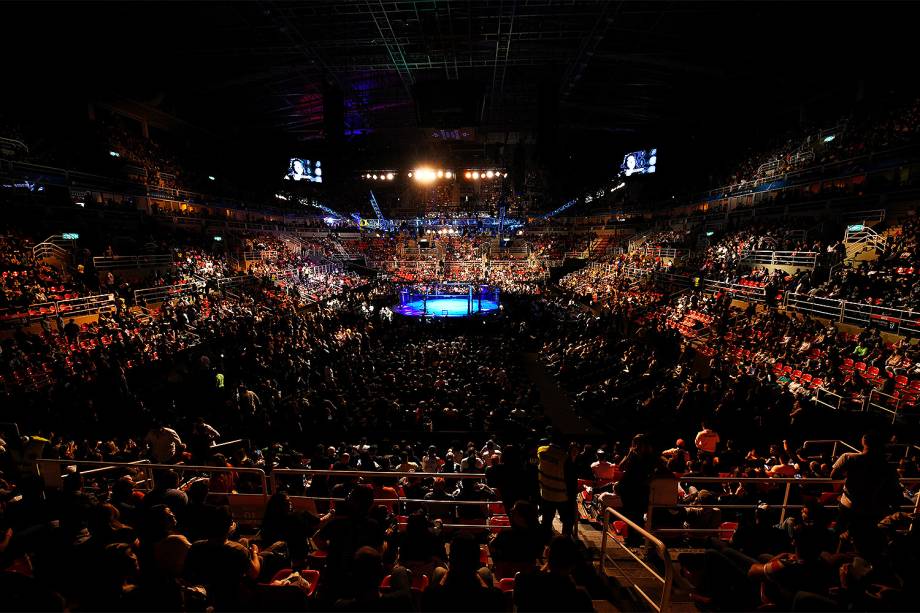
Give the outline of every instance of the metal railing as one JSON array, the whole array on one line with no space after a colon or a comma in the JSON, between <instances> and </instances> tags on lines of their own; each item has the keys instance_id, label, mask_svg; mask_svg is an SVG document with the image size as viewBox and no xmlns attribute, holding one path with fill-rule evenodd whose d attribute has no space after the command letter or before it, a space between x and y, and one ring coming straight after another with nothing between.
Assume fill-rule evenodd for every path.
<instances>
[{"instance_id":1,"label":"metal railing","mask_svg":"<svg viewBox=\"0 0 920 613\"><path fill-rule=\"evenodd\" d=\"M277 259L279 251L274 250L261 250L257 251L248 251L243 253L243 257L245 261L253 261L260 260L264 261L266 260Z\"/></svg>"},{"instance_id":2,"label":"metal railing","mask_svg":"<svg viewBox=\"0 0 920 613\"><path fill-rule=\"evenodd\" d=\"M485 481L486 475L482 473L442 473L383 471L352 471L309 469L274 469L269 476L269 482L272 492L285 491L285 481L296 480L301 484L314 477L329 477L338 482L359 479L365 480L384 479L390 481L405 479L442 478L448 480L456 480L471 479ZM408 505L430 507L481 507L483 511L484 521L468 520L470 523L445 523L441 526L445 528L480 530L507 527L490 524L491 516L505 514L503 503L499 500L436 500L409 498L398 493L396 498L376 498L376 504L388 506L399 515L406 511ZM330 495L315 496L290 494L291 501L300 506L316 505L316 503L331 504L344 500Z\"/></svg>"},{"instance_id":3,"label":"metal railing","mask_svg":"<svg viewBox=\"0 0 920 613\"><path fill-rule=\"evenodd\" d=\"M730 283L708 279L703 280L703 287L704 291L712 293L721 292L727 293L733 296L739 297L744 300L760 303L766 302L766 288L762 287Z\"/></svg>"},{"instance_id":4,"label":"metal railing","mask_svg":"<svg viewBox=\"0 0 920 613\"><path fill-rule=\"evenodd\" d=\"M201 281L191 281L186 283L180 284L139 289L134 291L134 296L135 304L154 304L163 302L170 299L199 293L205 291L205 283Z\"/></svg>"},{"instance_id":5,"label":"metal railing","mask_svg":"<svg viewBox=\"0 0 920 613\"><path fill-rule=\"evenodd\" d=\"M695 486L709 484L759 484L763 486L781 486L783 491L783 501L781 505L770 505L780 510L779 524L785 521L788 511L800 509L805 505L791 502L793 485L801 487L823 486L826 492L838 493L845 483L844 479L780 477L730 477L694 477L682 478L678 481ZM753 511L757 508L757 504L724 504L714 503L710 504L693 502L692 504L677 505L704 508L743 510ZM651 518L647 522L647 529L655 533L665 534L696 533L704 529L694 527L682 528L655 529L651 525ZM917 513L920 509L920 496L914 503L899 505L900 509ZM906 491L910 489L905 486L920 484L920 478L900 478L900 482ZM674 504L658 504L650 503L648 517L653 518L653 508L674 508ZM824 508L837 508L836 499L833 504L826 504ZM904 503L909 500L904 497Z\"/></svg>"},{"instance_id":6,"label":"metal railing","mask_svg":"<svg viewBox=\"0 0 920 613\"><path fill-rule=\"evenodd\" d=\"M829 445L832 447L830 453L832 459L836 459L839 455L838 450L840 453L849 452L859 452L860 450L845 441L837 439L812 439L802 442L802 448L806 450L817 447ZM842 449L845 451L840 451Z\"/></svg>"},{"instance_id":7,"label":"metal railing","mask_svg":"<svg viewBox=\"0 0 920 613\"><path fill-rule=\"evenodd\" d=\"M170 267L174 266L175 262L172 254L158 254L154 255L143 255L121 256L97 257L93 257L93 265L97 271L110 270L138 269L147 268Z\"/></svg>"},{"instance_id":8,"label":"metal railing","mask_svg":"<svg viewBox=\"0 0 920 613\"><path fill-rule=\"evenodd\" d=\"M53 235L40 242L33 246L32 250L34 259L38 261L55 258L64 261L69 261L71 257L71 250L76 242L71 239L65 239L63 235Z\"/></svg>"},{"instance_id":9,"label":"metal railing","mask_svg":"<svg viewBox=\"0 0 920 613\"><path fill-rule=\"evenodd\" d=\"M0 323L20 325L34 321L58 317L76 317L114 312L117 308L113 294L98 294L70 299L35 304L19 309L8 309L0 310Z\"/></svg>"},{"instance_id":10,"label":"metal railing","mask_svg":"<svg viewBox=\"0 0 920 613\"><path fill-rule=\"evenodd\" d=\"M861 224L851 228L847 228L845 233L843 242L847 247L856 246L861 246L873 248L879 251L884 251L886 244L885 239L872 229Z\"/></svg>"},{"instance_id":11,"label":"metal railing","mask_svg":"<svg viewBox=\"0 0 920 613\"><path fill-rule=\"evenodd\" d=\"M865 406L866 411L870 409L887 413L891 415L892 425L896 422L898 416L906 404L908 398L901 396L896 396L884 393L876 389L872 389L868 397Z\"/></svg>"},{"instance_id":12,"label":"metal railing","mask_svg":"<svg viewBox=\"0 0 920 613\"><path fill-rule=\"evenodd\" d=\"M647 255L664 258L672 258L672 259L685 256L690 252L686 249L684 249L656 246L644 246L634 250L634 252L640 253Z\"/></svg>"},{"instance_id":13,"label":"metal railing","mask_svg":"<svg viewBox=\"0 0 920 613\"><path fill-rule=\"evenodd\" d=\"M866 210L843 213L840 217L841 221L846 222L858 222L864 225L870 223L879 223L885 220L886 216L886 209L873 209L871 210Z\"/></svg>"},{"instance_id":14,"label":"metal railing","mask_svg":"<svg viewBox=\"0 0 920 613\"><path fill-rule=\"evenodd\" d=\"M835 410L841 410L845 398L823 387L814 388L814 392L812 397L815 402L822 405Z\"/></svg>"},{"instance_id":15,"label":"metal railing","mask_svg":"<svg viewBox=\"0 0 920 613\"><path fill-rule=\"evenodd\" d=\"M216 284L217 288L222 290L228 287L238 286L253 282L257 279L249 275L236 275L238 276L226 277L221 277L216 279Z\"/></svg>"},{"instance_id":16,"label":"metal railing","mask_svg":"<svg viewBox=\"0 0 920 613\"><path fill-rule=\"evenodd\" d=\"M742 253L742 260L749 263L755 264L792 266L808 268L815 268L818 256L817 252L795 251L778 251L756 250Z\"/></svg>"},{"instance_id":17,"label":"metal railing","mask_svg":"<svg viewBox=\"0 0 920 613\"><path fill-rule=\"evenodd\" d=\"M863 328L874 324L889 332L899 335L920 335L920 312L909 309L902 309L820 297L815 297L799 293L787 292L785 299L786 309L810 314Z\"/></svg>"},{"instance_id":18,"label":"metal railing","mask_svg":"<svg viewBox=\"0 0 920 613\"><path fill-rule=\"evenodd\" d=\"M91 466L90 471L81 471L81 474L104 478L110 476L117 478L126 472L143 475L143 479L137 479L135 483L148 491L153 489L155 471L173 470L178 473L181 481L186 485L196 478L212 478L210 493L227 495L231 512L235 521L240 524L257 525L261 520L270 494L268 478L262 469L233 467L174 464L156 464L143 460L139 462L114 462L60 459L38 459L33 462L33 466L48 488L57 489L62 486L64 478L68 472L67 467ZM259 491L252 493L235 491L232 486L234 480L247 475L251 476L248 483L258 487ZM229 490L221 490L221 481L212 479L216 476L224 477L231 486Z\"/></svg>"},{"instance_id":19,"label":"metal railing","mask_svg":"<svg viewBox=\"0 0 920 613\"><path fill-rule=\"evenodd\" d=\"M18 150L27 155L29 151L28 146L20 140L7 137L0 137L0 150L6 149L10 151Z\"/></svg>"},{"instance_id":20,"label":"metal railing","mask_svg":"<svg viewBox=\"0 0 920 613\"><path fill-rule=\"evenodd\" d=\"M608 555L607 550L608 545L611 540L661 584L661 595L658 599L652 598L632 577L632 587L655 611L665 612L670 610L674 570L669 551L666 545L657 537L615 509L607 507L603 513L603 529L600 556L600 569L602 573L606 573L608 560L616 566L616 561ZM660 559L664 564L664 577L660 573L619 540L609 538L611 516L626 524L630 530L634 531L641 536L654 547Z\"/></svg>"}]
</instances>

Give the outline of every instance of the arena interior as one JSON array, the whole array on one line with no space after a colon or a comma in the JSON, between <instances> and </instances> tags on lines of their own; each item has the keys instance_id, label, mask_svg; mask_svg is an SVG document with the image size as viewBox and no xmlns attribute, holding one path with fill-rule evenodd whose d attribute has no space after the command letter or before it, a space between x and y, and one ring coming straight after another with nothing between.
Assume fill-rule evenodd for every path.
<instances>
[{"instance_id":1,"label":"arena interior","mask_svg":"<svg viewBox=\"0 0 920 613\"><path fill-rule=\"evenodd\" d=\"M597 0L281 0L253 2L0 3L4 77L0 122L0 609L57 611L916 611L920 592L920 354L920 93L911 3L614 2Z\"/></svg>"}]
</instances>

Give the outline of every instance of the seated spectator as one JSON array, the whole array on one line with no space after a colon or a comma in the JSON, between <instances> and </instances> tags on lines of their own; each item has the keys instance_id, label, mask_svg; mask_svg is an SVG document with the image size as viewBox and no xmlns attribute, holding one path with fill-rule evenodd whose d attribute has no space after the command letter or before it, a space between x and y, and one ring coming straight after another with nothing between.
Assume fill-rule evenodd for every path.
<instances>
[{"instance_id":1,"label":"seated spectator","mask_svg":"<svg viewBox=\"0 0 920 613\"><path fill-rule=\"evenodd\" d=\"M361 547L356 553L352 565L353 597L340 599L335 602L335 609L340 611L367 612L394 612L414 610L410 589L411 582L406 568L394 567L390 575L389 588L386 592L381 591L380 586L385 576L382 555L371 547Z\"/></svg>"},{"instance_id":2,"label":"seated spectator","mask_svg":"<svg viewBox=\"0 0 920 613\"><path fill-rule=\"evenodd\" d=\"M534 504L524 501L519 501L514 504L510 518L510 529L501 530L492 540L490 546L497 574L501 577L513 577L515 572L528 570L533 568L543 551L545 540L545 533L540 526L537 508Z\"/></svg>"},{"instance_id":3,"label":"seated spectator","mask_svg":"<svg viewBox=\"0 0 920 613\"><path fill-rule=\"evenodd\" d=\"M421 611L503 611L505 607L502 593L494 587L491 573L488 569L481 566L479 545L469 534L460 532L452 540L450 545L449 570L436 569L429 586L422 596Z\"/></svg>"},{"instance_id":4,"label":"seated spectator","mask_svg":"<svg viewBox=\"0 0 920 613\"><path fill-rule=\"evenodd\" d=\"M228 510L224 508L216 508L209 524L206 538L192 544L186 559L184 575L188 581L206 586L209 599L218 610L235 610L241 607L241 589L245 580L256 580L260 573L261 563L258 546L230 540L230 536L236 527Z\"/></svg>"},{"instance_id":5,"label":"seated spectator","mask_svg":"<svg viewBox=\"0 0 920 613\"><path fill-rule=\"evenodd\" d=\"M617 465L608 461L604 449L600 449L596 452L598 460L591 464L591 470L596 482L611 482L616 481L621 477L622 473Z\"/></svg>"},{"instance_id":6,"label":"seated spectator","mask_svg":"<svg viewBox=\"0 0 920 613\"><path fill-rule=\"evenodd\" d=\"M423 511L417 511L409 515L405 531L399 535L398 541L399 545L398 559L400 565L412 570L416 574L425 574L430 577L436 567L443 566L447 560L446 550L441 539L435 532L427 517Z\"/></svg>"},{"instance_id":7,"label":"seated spectator","mask_svg":"<svg viewBox=\"0 0 920 613\"><path fill-rule=\"evenodd\" d=\"M356 552L362 547L369 547L382 552L384 545L384 527L370 515L374 502L372 488L365 486L357 486L349 493L345 502L337 504L333 518L316 533L314 540L318 547L328 551L322 577L324 591L336 597L346 597L351 595L349 577Z\"/></svg>"},{"instance_id":8,"label":"seated spectator","mask_svg":"<svg viewBox=\"0 0 920 613\"><path fill-rule=\"evenodd\" d=\"M558 536L552 540L547 548L547 565L541 570L517 575L514 590L514 601L516 610L524 612L531 611L549 612L554 611L594 611L591 597L584 588L577 585L571 576L580 560L577 545L570 537Z\"/></svg>"}]
</instances>

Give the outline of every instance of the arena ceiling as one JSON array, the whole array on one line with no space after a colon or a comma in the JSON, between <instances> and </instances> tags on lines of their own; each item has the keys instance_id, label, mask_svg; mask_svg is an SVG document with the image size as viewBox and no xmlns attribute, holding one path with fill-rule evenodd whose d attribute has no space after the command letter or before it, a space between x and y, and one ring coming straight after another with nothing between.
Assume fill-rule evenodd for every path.
<instances>
[{"instance_id":1,"label":"arena ceiling","mask_svg":"<svg viewBox=\"0 0 920 613\"><path fill-rule=\"evenodd\" d=\"M463 109L463 121L488 130L532 130L542 118L564 129L630 134L726 124L747 112L797 112L800 103L832 98L856 77L898 70L910 56L908 28L912 20L899 15L905 5L876 3L825 3L632 2L607 0L281 0L253 2L3 4L8 55L27 65L34 60L38 74L70 77L74 84L92 83L198 121L272 129L302 141L323 135L324 92L340 91L344 101L346 133L358 134L431 124L426 109L432 99L470 94L476 108ZM31 57L37 41L51 45L51 57ZM887 34L883 49L873 37L880 32Z\"/></svg>"},{"instance_id":2,"label":"arena ceiling","mask_svg":"<svg viewBox=\"0 0 920 613\"><path fill-rule=\"evenodd\" d=\"M339 0L302 2L212 3L196 9L207 24L206 35L189 39L195 54L212 71L205 81L212 92L236 92L259 113L263 113L273 127L300 138L316 137L322 133L322 93L329 88L340 90L344 98L346 134L431 124L427 107L442 101L429 98L432 90L454 97L471 93L474 109L464 109L454 123L471 122L487 129L530 130L543 118L567 128L629 133L668 129L719 113L732 117L740 99L758 108L778 105L781 111L822 95L832 95L834 80L868 61L878 70L880 62L869 59L877 48L864 35L877 19L894 35L888 44L896 48L898 21L882 7L866 11L867 4L845 3L828 12L826 3L627 2L600 0Z\"/></svg>"}]
</instances>

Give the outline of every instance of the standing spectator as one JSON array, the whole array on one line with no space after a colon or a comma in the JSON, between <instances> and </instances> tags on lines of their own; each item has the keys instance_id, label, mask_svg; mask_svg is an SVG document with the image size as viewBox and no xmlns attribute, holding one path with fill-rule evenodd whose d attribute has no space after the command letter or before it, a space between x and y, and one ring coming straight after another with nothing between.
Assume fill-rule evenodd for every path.
<instances>
[{"instance_id":1,"label":"standing spectator","mask_svg":"<svg viewBox=\"0 0 920 613\"><path fill-rule=\"evenodd\" d=\"M585 589L576 585L572 576L579 558L576 544L570 539L561 536L553 539L547 549L547 566L539 572L519 574L515 582L514 599L517 611L525 612L530 611L538 612L562 611L589 612L594 610L592 599Z\"/></svg>"},{"instance_id":2,"label":"standing spectator","mask_svg":"<svg viewBox=\"0 0 920 613\"><path fill-rule=\"evenodd\" d=\"M258 547L254 544L250 546L229 539L235 525L227 508L217 507L209 524L206 540L197 541L191 546L186 559L184 574L190 581L207 586L209 598L217 610L231 610L239 608L242 583L247 578L253 580L258 577L261 567L261 561Z\"/></svg>"},{"instance_id":3,"label":"standing spectator","mask_svg":"<svg viewBox=\"0 0 920 613\"><path fill-rule=\"evenodd\" d=\"M558 511L564 535L571 536L574 525L574 494L577 483L574 466L568 453L562 445L558 434L554 433L552 442L537 449L541 504L542 526L547 533L552 534L552 523Z\"/></svg>"},{"instance_id":4,"label":"standing spectator","mask_svg":"<svg viewBox=\"0 0 920 613\"><path fill-rule=\"evenodd\" d=\"M660 475L672 476L658 454L656 454L646 436L640 433L634 436L629 453L619 464L623 474L615 487L615 493L621 498L623 513L633 521L639 525L643 524L643 517L648 507L650 494L650 483L653 478ZM628 539L631 544L641 543L641 537L631 530Z\"/></svg>"},{"instance_id":5,"label":"standing spectator","mask_svg":"<svg viewBox=\"0 0 920 613\"><path fill-rule=\"evenodd\" d=\"M618 466L608 461L606 457L606 451L600 448L596 453L598 459L591 464L590 468L595 480L599 482L610 482L618 480L622 474Z\"/></svg>"},{"instance_id":6,"label":"standing spectator","mask_svg":"<svg viewBox=\"0 0 920 613\"><path fill-rule=\"evenodd\" d=\"M174 461L177 455L184 447L181 439L176 431L167 427L161 423L156 422L144 439L148 451L152 456L156 463L170 463Z\"/></svg>"},{"instance_id":7,"label":"standing spectator","mask_svg":"<svg viewBox=\"0 0 920 613\"><path fill-rule=\"evenodd\" d=\"M79 335L80 330L80 326L76 324L74 319L70 319L67 324L63 327L63 331L69 343L72 344L76 343Z\"/></svg>"},{"instance_id":8,"label":"standing spectator","mask_svg":"<svg viewBox=\"0 0 920 613\"><path fill-rule=\"evenodd\" d=\"M442 568L435 569L432 578L432 583L422 596L422 611L501 611L505 609L501 592L494 587L491 573L487 568L481 567L479 546L469 533L458 533L451 542L449 557L449 571Z\"/></svg>"},{"instance_id":9,"label":"standing spectator","mask_svg":"<svg viewBox=\"0 0 920 613\"><path fill-rule=\"evenodd\" d=\"M863 451L857 452L845 453L838 458L833 467L830 475L832 479L846 478L839 503L839 518L837 524L837 531L847 530L864 533L877 525L878 521L894 509L903 497L896 469L887 462L884 441L877 433L869 432L862 437Z\"/></svg>"},{"instance_id":10,"label":"standing spectator","mask_svg":"<svg viewBox=\"0 0 920 613\"><path fill-rule=\"evenodd\" d=\"M712 457L715 455L720 439L719 435L705 422L703 422L701 431L696 435L695 442L698 452L698 457Z\"/></svg>"}]
</instances>

